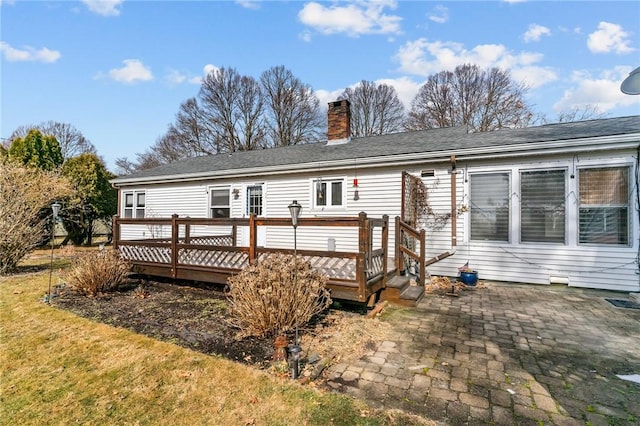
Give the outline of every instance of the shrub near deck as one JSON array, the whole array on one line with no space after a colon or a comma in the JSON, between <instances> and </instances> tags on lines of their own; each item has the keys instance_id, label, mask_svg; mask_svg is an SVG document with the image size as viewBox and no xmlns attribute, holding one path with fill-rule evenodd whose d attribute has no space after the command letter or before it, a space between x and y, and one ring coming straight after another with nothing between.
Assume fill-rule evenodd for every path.
<instances>
[{"instance_id":1,"label":"shrub near deck","mask_svg":"<svg viewBox=\"0 0 640 426\"><path fill-rule=\"evenodd\" d=\"M328 278L315 271L309 263L298 257L276 254L261 259L258 264L249 266L239 274L229 279L230 289L230 313L235 324L247 335L263 336L292 330L309 322L312 317L329 307L331 303L329 291L325 288Z\"/></svg>"}]
</instances>

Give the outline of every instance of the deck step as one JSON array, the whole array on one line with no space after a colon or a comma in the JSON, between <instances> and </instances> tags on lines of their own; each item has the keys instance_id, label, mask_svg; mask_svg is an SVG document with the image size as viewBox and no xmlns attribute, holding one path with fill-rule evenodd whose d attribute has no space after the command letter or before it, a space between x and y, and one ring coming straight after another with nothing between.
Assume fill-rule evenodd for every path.
<instances>
[{"instance_id":1,"label":"deck step","mask_svg":"<svg viewBox=\"0 0 640 426\"><path fill-rule=\"evenodd\" d=\"M397 275L388 281L386 287L381 294L380 299L384 301L385 300L391 303L415 308L424 295L424 286L412 286L410 283L410 278L406 276L401 276Z\"/></svg>"}]
</instances>

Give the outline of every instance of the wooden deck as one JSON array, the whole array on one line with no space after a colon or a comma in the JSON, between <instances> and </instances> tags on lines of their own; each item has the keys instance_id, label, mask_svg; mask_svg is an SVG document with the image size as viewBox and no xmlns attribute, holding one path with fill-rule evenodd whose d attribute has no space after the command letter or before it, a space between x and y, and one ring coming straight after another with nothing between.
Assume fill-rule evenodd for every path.
<instances>
[{"instance_id":1,"label":"wooden deck","mask_svg":"<svg viewBox=\"0 0 640 426\"><path fill-rule=\"evenodd\" d=\"M291 218L264 218L252 216L246 219L204 219L182 218L175 215L169 218L151 218L137 219L114 217L113 223L114 245L124 257L132 263L136 272L147 275L222 284L226 284L229 277L238 273L247 266L272 253L294 254L294 249L263 246L258 246L258 227L291 227ZM352 227L357 229L358 250L353 252L297 249L297 255L309 262L315 269L329 277L328 287L335 299L365 302L386 287L388 264L388 237L389 223L387 215L380 218L369 218L364 212L357 217L308 218L298 220L298 230L307 227ZM238 230L243 227L249 235L249 244L245 246L239 245ZM203 230L215 229L216 233L202 234Z\"/></svg>"}]
</instances>

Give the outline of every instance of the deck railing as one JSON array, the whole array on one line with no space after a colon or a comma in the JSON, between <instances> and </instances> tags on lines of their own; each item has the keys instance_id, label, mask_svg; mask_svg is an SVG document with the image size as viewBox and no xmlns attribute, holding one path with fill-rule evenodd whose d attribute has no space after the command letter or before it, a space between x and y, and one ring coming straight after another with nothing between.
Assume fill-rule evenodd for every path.
<instances>
[{"instance_id":1,"label":"deck railing","mask_svg":"<svg viewBox=\"0 0 640 426\"><path fill-rule=\"evenodd\" d=\"M294 249L258 245L258 228L263 227L291 227L291 218L263 218L252 215L245 219L203 219L173 216L169 218L144 218L140 219L113 217L114 246L132 263L138 272L167 277L225 284L227 278L270 253L294 254ZM305 259L316 269L329 277L329 286L333 297L340 299L365 301L373 294L386 286L386 278L388 251L388 217L370 218L363 212L357 217L303 218L298 219L298 230L308 227L357 227L358 251L340 251L297 249L297 255ZM247 246L238 244L238 229L244 227L249 236ZM123 229L134 227L133 231L129 229L124 237ZM213 228L215 233L209 232Z\"/></svg>"}]
</instances>

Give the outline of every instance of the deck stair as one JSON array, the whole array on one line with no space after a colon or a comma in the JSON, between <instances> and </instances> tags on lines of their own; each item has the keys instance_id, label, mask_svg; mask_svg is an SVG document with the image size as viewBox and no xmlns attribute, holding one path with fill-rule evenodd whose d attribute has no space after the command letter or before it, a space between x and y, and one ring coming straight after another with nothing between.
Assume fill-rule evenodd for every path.
<instances>
[{"instance_id":1,"label":"deck stair","mask_svg":"<svg viewBox=\"0 0 640 426\"><path fill-rule=\"evenodd\" d=\"M397 275L387 281L386 287L381 293L380 298L383 302L385 300L391 303L409 307L416 307L424 295L425 291L424 286L418 285L411 285L411 279L409 276Z\"/></svg>"}]
</instances>

